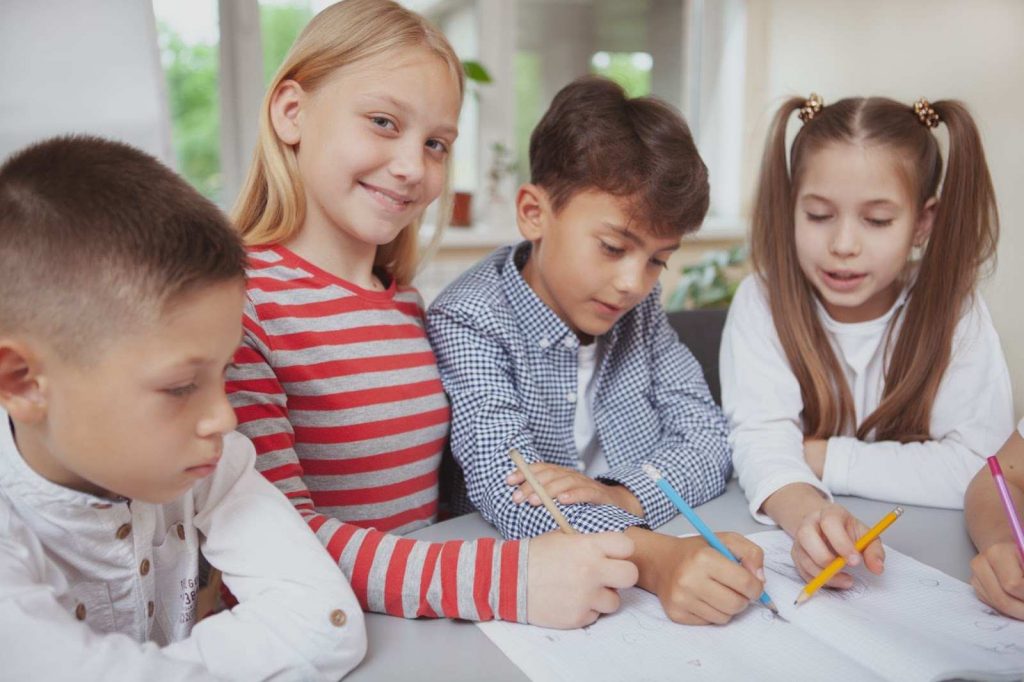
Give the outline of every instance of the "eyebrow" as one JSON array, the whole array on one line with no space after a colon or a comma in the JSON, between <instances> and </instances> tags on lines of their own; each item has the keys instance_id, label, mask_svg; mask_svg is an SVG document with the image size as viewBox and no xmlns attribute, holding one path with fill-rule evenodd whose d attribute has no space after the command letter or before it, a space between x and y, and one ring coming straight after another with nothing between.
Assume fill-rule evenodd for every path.
<instances>
[{"instance_id":1,"label":"eyebrow","mask_svg":"<svg viewBox=\"0 0 1024 682\"><path fill-rule=\"evenodd\" d=\"M887 206L898 207L898 203L890 199L882 198L866 201L864 205L872 206L883 205ZM815 200L831 204L834 202L822 196L814 194L806 194L799 197L802 201L804 199Z\"/></svg>"},{"instance_id":2,"label":"eyebrow","mask_svg":"<svg viewBox=\"0 0 1024 682\"><path fill-rule=\"evenodd\" d=\"M602 225L611 230L619 234L630 241L641 247L646 247L645 242L638 236L624 227L607 221L602 221ZM680 242L671 246L667 246L657 249L656 252L669 251L673 251L679 248Z\"/></svg>"},{"instance_id":3,"label":"eyebrow","mask_svg":"<svg viewBox=\"0 0 1024 682\"><path fill-rule=\"evenodd\" d=\"M376 100L390 105L407 115L413 111L410 105L386 93L369 93L362 96L363 99L370 100ZM445 134L454 138L458 136L458 128L447 124L442 124L436 128L441 134Z\"/></svg>"}]
</instances>

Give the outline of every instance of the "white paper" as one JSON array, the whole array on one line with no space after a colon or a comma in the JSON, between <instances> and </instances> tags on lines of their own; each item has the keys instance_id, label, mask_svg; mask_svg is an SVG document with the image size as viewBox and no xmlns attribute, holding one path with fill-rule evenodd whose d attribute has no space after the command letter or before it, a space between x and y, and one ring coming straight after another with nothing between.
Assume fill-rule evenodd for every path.
<instances>
[{"instance_id":1,"label":"white paper","mask_svg":"<svg viewBox=\"0 0 1024 682\"><path fill-rule=\"evenodd\" d=\"M862 568L854 569L855 587L845 591L821 590L798 608L792 603L803 586L790 557L791 541L783 531L771 531L747 536L765 550L766 588L788 623L775 617L757 602L725 626L685 626L669 622L655 596L637 588L623 591L620 610L581 630L565 631L494 621L477 625L531 680L559 682L609 680L648 681L690 679L736 680L741 679L772 680L815 679L844 680L929 680L959 677L1018 680L1024 672L1024 623L997 614L976 599L969 585L887 547L885 573L877 577Z\"/></svg>"}]
</instances>

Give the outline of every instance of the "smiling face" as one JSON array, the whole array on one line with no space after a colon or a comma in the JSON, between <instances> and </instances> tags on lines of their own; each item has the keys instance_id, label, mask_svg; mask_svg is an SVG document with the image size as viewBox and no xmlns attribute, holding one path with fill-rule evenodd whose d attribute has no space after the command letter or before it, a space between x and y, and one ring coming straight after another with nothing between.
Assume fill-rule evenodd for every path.
<instances>
[{"instance_id":1,"label":"smiling face","mask_svg":"<svg viewBox=\"0 0 1024 682\"><path fill-rule=\"evenodd\" d=\"M795 244L800 267L816 291L829 314L839 322L859 322L879 318L892 306L898 296L912 245L922 245L927 239L934 215L935 199L930 200L921 210L915 205L905 175L900 173L899 156L889 148L846 143L833 143L809 154L802 170L795 206Z\"/></svg>"},{"instance_id":2,"label":"smiling face","mask_svg":"<svg viewBox=\"0 0 1024 682\"><path fill-rule=\"evenodd\" d=\"M38 409L35 419L18 421L19 410L10 410L16 424L16 443L26 462L43 477L66 487L103 496L112 494L153 503L164 503L180 496L200 479L212 473L222 452L224 434L236 427L236 418L224 392L224 374L240 341L244 283L233 280L208 286L173 302L159 319L115 340L93 361L83 364L68 362L44 347L29 374L35 388L25 389Z\"/></svg>"},{"instance_id":3,"label":"smiling face","mask_svg":"<svg viewBox=\"0 0 1024 682\"><path fill-rule=\"evenodd\" d=\"M603 192L585 191L575 194L559 212L553 211L546 192L536 185L524 185L519 191L517 206L520 232L535 245L522 273L524 279L539 297L582 339L603 335L625 314L641 302L652 290L672 253L679 247L680 237L655 237L630 222L629 201Z\"/></svg>"},{"instance_id":4,"label":"smiling face","mask_svg":"<svg viewBox=\"0 0 1024 682\"><path fill-rule=\"evenodd\" d=\"M416 48L388 52L339 68L313 92L306 92L294 81L284 81L278 88L272 106L272 119L279 138L296 149L297 161L305 192L306 218L299 235L308 239L311 234L326 236L336 245L359 252L373 252L377 246L390 242L440 195L445 183L447 157L457 135L457 124L461 103L458 82L446 62L430 50Z\"/></svg>"}]
</instances>

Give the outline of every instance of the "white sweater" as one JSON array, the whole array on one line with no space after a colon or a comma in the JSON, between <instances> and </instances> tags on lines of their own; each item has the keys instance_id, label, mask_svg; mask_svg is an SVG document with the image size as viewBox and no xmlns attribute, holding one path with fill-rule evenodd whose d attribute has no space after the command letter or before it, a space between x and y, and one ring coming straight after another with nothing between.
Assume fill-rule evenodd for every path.
<instances>
[{"instance_id":1,"label":"white sweater","mask_svg":"<svg viewBox=\"0 0 1024 682\"><path fill-rule=\"evenodd\" d=\"M720 362L723 408L730 423L734 465L754 518L770 525L771 519L759 511L766 498L787 484L803 482L814 486L831 499L831 494L846 494L899 503L961 509L966 486L988 456L996 452L1014 428L1012 396L1008 369L987 308L979 295L973 297L955 330L950 364L942 380L933 405L930 428L932 440L923 443L867 442L851 437L854 430L828 440L823 479L819 481L803 457L802 399L798 382L791 369L776 331L762 281L752 274L742 282L732 303L723 335ZM834 321L819 303L817 311L850 386L858 426L878 406L884 387L884 339L888 322L907 299L905 290L890 310L877 320L847 324Z\"/></svg>"}]
</instances>

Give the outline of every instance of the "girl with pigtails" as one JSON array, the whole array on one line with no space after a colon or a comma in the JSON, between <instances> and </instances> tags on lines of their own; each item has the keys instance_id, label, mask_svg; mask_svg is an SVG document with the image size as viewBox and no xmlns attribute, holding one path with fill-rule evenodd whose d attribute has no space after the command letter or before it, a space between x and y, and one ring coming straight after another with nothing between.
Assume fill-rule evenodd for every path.
<instances>
[{"instance_id":1,"label":"girl with pigtails","mask_svg":"<svg viewBox=\"0 0 1024 682\"><path fill-rule=\"evenodd\" d=\"M762 163L752 223L751 250L754 272L740 285L729 313L721 353L722 404L730 422L735 468L755 519L780 525L794 540L792 554L800 575L809 580L839 554L877 574L883 571L884 552L878 540L858 554L854 542L868 528L831 497L840 494L908 504L961 509L967 484L1014 427L1010 379L989 311L975 288L994 258L998 235L996 201L978 130L964 105L953 100L907 105L885 98L850 98L825 106L818 96L786 100L773 120ZM945 176L937 131L941 122L949 136ZM803 123L787 150L786 129L795 111ZM851 575L839 572L828 584L839 589L853 585Z\"/></svg>"}]
</instances>

